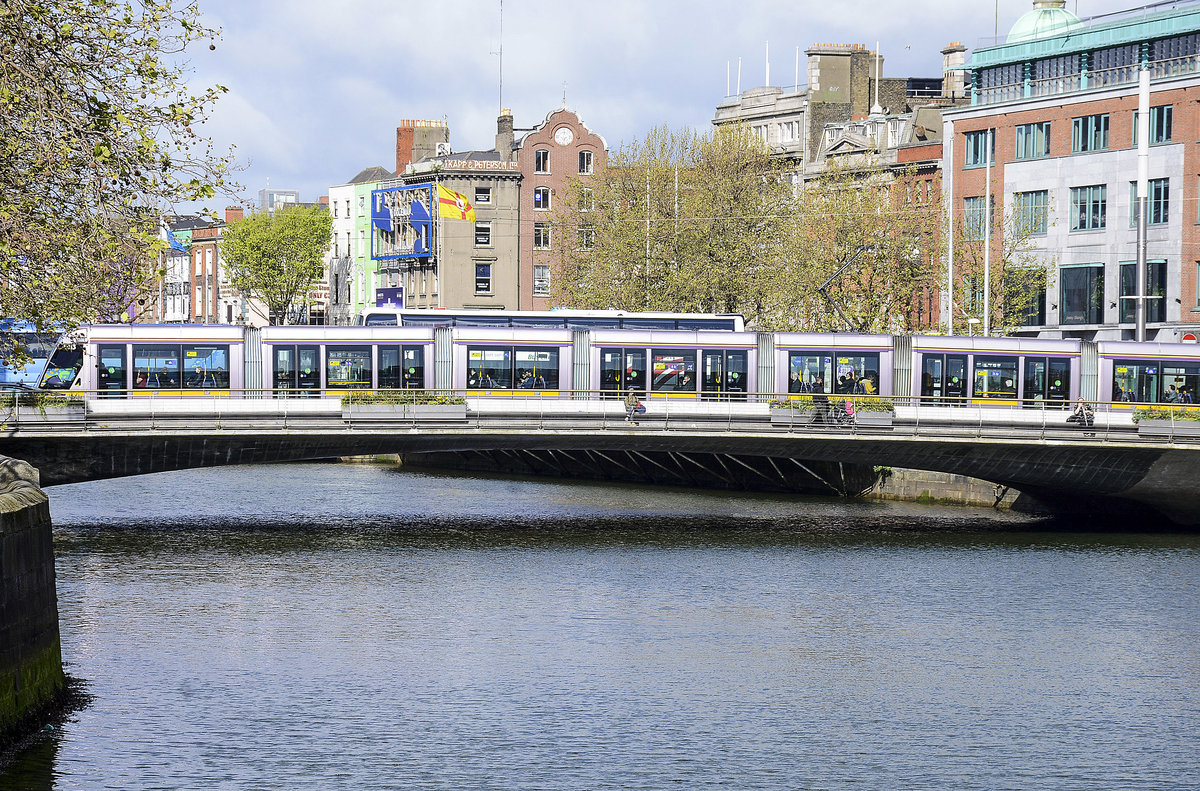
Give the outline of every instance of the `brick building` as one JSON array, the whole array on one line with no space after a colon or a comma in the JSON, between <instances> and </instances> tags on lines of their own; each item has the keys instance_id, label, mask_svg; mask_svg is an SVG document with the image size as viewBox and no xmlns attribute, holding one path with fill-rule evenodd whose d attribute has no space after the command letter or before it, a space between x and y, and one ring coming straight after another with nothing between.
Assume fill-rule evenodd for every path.
<instances>
[{"instance_id":1,"label":"brick building","mask_svg":"<svg viewBox=\"0 0 1200 791\"><path fill-rule=\"evenodd\" d=\"M1034 310L1022 319L1021 335L1094 339L1133 339L1137 233L1133 188L1139 172L1135 133L1139 71L1144 65L1151 73L1148 240L1148 324L1148 340L1174 341L1200 325L1198 187L1200 170L1200 5L1139 10L1082 20L1066 10L1063 0L1036 0L1033 10L1017 21L1004 43L974 51L969 65L971 104L944 111L944 197L970 239L983 232L990 193L993 259L1018 222L1050 271L1049 281ZM954 330L963 332L972 300L955 296ZM956 240L951 238L951 262L959 263ZM985 179L990 158L991 185Z\"/></svg>"}]
</instances>

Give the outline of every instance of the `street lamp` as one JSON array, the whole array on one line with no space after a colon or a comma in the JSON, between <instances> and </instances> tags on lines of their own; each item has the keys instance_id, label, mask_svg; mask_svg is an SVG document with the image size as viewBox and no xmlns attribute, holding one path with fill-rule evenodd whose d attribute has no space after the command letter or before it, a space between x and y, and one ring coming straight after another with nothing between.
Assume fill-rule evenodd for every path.
<instances>
[{"instance_id":1,"label":"street lamp","mask_svg":"<svg viewBox=\"0 0 1200 791\"><path fill-rule=\"evenodd\" d=\"M969 326L969 336L975 336L975 330L977 325L981 324L981 320L977 318L969 318L967 322Z\"/></svg>"}]
</instances>

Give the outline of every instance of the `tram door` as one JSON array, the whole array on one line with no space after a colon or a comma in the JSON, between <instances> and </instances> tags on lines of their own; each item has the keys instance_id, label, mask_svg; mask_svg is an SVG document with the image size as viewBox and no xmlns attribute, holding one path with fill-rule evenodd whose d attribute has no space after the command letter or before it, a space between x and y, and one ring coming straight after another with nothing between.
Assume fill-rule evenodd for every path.
<instances>
[{"instance_id":1,"label":"tram door","mask_svg":"<svg viewBox=\"0 0 1200 791\"><path fill-rule=\"evenodd\" d=\"M645 394L648 390L646 375L646 351L642 349L601 348L601 367L600 390L606 391L624 392L632 387Z\"/></svg>"},{"instance_id":2,"label":"tram door","mask_svg":"<svg viewBox=\"0 0 1200 791\"><path fill-rule=\"evenodd\" d=\"M965 399L967 395L967 357L963 355L933 354L923 354L921 395L927 399L943 399L947 402L957 399Z\"/></svg>"},{"instance_id":3,"label":"tram door","mask_svg":"<svg viewBox=\"0 0 1200 791\"><path fill-rule=\"evenodd\" d=\"M704 350L702 358L702 368L703 376L701 384L704 398L720 397L720 394L726 394L726 398L745 399L747 375L747 351Z\"/></svg>"},{"instance_id":4,"label":"tram door","mask_svg":"<svg viewBox=\"0 0 1200 791\"><path fill-rule=\"evenodd\" d=\"M276 390L285 390L316 391L320 389L320 355L318 346L278 346L274 347L273 372L273 385Z\"/></svg>"},{"instance_id":5,"label":"tram door","mask_svg":"<svg viewBox=\"0 0 1200 791\"><path fill-rule=\"evenodd\" d=\"M127 389L126 347L122 345L99 345L97 352L97 389L101 391L123 391ZM116 397L113 393L102 397Z\"/></svg>"},{"instance_id":6,"label":"tram door","mask_svg":"<svg viewBox=\"0 0 1200 791\"><path fill-rule=\"evenodd\" d=\"M1068 358L1026 358L1025 363L1024 390L1024 405L1035 405L1045 402L1055 405L1064 405L1069 398L1070 367Z\"/></svg>"},{"instance_id":7,"label":"tram door","mask_svg":"<svg viewBox=\"0 0 1200 791\"><path fill-rule=\"evenodd\" d=\"M423 389L425 385L424 378L424 348L420 346L379 346L378 351L378 387L386 388Z\"/></svg>"}]
</instances>

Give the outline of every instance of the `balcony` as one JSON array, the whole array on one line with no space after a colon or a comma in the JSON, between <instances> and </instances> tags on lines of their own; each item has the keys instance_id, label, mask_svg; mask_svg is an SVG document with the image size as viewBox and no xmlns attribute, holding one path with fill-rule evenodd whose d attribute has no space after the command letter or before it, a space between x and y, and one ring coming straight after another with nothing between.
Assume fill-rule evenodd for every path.
<instances>
[{"instance_id":1,"label":"balcony","mask_svg":"<svg viewBox=\"0 0 1200 791\"><path fill-rule=\"evenodd\" d=\"M1140 67L1136 65L1125 65L1113 68L1098 70L1084 70L1078 73L978 88L972 92L972 105L978 106L991 105L1049 96L1061 96L1136 84L1139 78ZM1200 54L1150 62L1151 81L1155 81L1200 73Z\"/></svg>"}]
</instances>

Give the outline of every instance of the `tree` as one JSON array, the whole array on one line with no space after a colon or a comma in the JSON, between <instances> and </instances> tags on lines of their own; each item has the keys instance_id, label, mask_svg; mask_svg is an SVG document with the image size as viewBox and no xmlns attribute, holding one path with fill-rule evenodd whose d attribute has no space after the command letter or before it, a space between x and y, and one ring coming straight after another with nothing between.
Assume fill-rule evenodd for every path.
<instances>
[{"instance_id":1,"label":"tree","mask_svg":"<svg viewBox=\"0 0 1200 791\"><path fill-rule=\"evenodd\" d=\"M292 306L322 276L324 269L324 254L329 246L332 230L332 219L327 211L319 207L289 207L273 213L257 212L224 228L221 250L233 284L244 293L261 300L268 306L270 324L287 324Z\"/></svg>"},{"instance_id":2,"label":"tree","mask_svg":"<svg viewBox=\"0 0 1200 791\"><path fill-rule=\"evenodd\" d=\"M744 313L752 323L758 320L769 300L761 273L777 242L792 194L781 163L771 158L763 144L742 127L720 127L705 136L659 128L613 155L588 185L589 192L576 180L567 207L556 216L559 258L554 279L555 302L570 307Z\"/></svg>"},{"instance_id":3,"label":"tree","mask_svg":"<svg viewBox=\"0 0 1200 791\"><path fill-rule=\"evenodd\" d=\"M572 307L743 313L750 325L763 330L853 330L863 332L901 332L929 326L932 311L917 308L930 304L939 287L940 230L940 203L917 204L903 199L897 188L911 173L896 174L878 165L833 166L797 191L787 172L794 164L771 157L764 143L743 127L723 126L704 136L658 129L610 158L608 166L596 175L587 196L577 182L574 199L590 206L584 225L575 212L560 215L559 267L554 280L556 302Z\"/></svg>"},{"instance_id":4,"label":"tree","mask_svg":"<svg viewBox=\"0 0 1200 791\"><path fill-rule=\"evenodd\" d=\"M1045 323L1045 297L1052 280L1054 258L1038 246L1037 239L1046 232L1048 219L1044 206L1026 207L1015 205L998 218L992 210L991 253L986 267L990 290L986 306L990 335L1008 335L1022 326ZM977 199L977 203L952 218L955 230L954 261L954 281L951 285L955 327L960 333L968 328L970 319L978 320L981 333L985 313L984 284L985 219L983 213L983 199Z\"/></svg>"},{"instance_id":5,"label":"tree","mask_svg":"<svg viewBox=\"0 0 1200 791\"><path fill-rule=\"evenodd\" d=\"M893 171L873 162L829 163L819 175L807 182L797 194L777 265L771 268L773 311L768 321L772 329L874 333L901 333L928 330L936 321L929 306L940 285L941 210L939 201L917 202L908 197L913 170Z\"/></svg>"},{"instance_id":6,"label":"tree","mask_svg":"<svg viewBox=\"0 0 1200 791\"><path fill-rule=\"evenodd\" d=\"M196 94L186 85L187 67L181 56L191 42L216 36L197 22L197 6L175 0L6 0L0 7L0 310L6 315L31 319L44 328L118 317L155 275L160 219L178 203L206 199L226 184L231 159L217 155L196 129L224 88L218 85Z\"/></svg>"}]
</instances>

